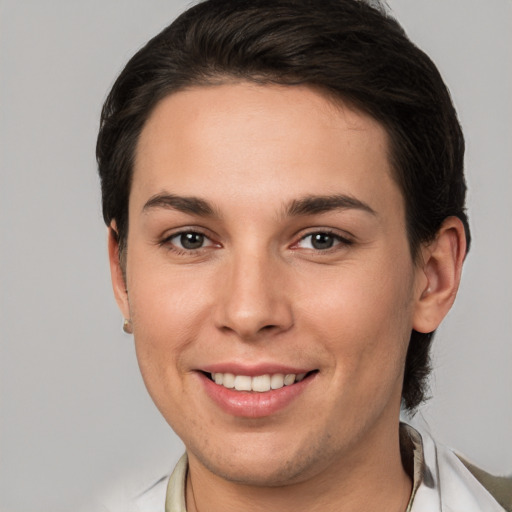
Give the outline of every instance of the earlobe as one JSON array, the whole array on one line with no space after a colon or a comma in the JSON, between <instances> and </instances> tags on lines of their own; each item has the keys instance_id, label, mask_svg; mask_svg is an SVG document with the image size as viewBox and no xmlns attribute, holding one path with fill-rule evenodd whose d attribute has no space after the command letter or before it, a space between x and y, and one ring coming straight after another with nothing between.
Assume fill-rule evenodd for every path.
<instances>
[{"instance_id":1,"label":"earlobe","mask_svg":"<svg viewBox=\"0 0 512 512\"><path fill-rule=\"evenodd\" d=\"M108 250L112 284L115 298L118 305L124 318L129 319L130 315L127 288L125 280L125 274L122 267L119 250L119 241L115 221L112 222L108 229Z\"/></svg>"},{"instance_id":2,"label":"earlobe","mask_svg":"<svg viewBox=\"0 0 512 512\"><path fill-rule=\"evenodd\" d=\"M423 259L419 271L416 304L413 321L413 327L416 331L426 333L434 331L439 325L450 309L455 299L459 287L463 263L466 251L466 242L464 226L458 217L448 217L443 223L434 241L423 247L422 252Z\"/></svg>"}]
</instances>

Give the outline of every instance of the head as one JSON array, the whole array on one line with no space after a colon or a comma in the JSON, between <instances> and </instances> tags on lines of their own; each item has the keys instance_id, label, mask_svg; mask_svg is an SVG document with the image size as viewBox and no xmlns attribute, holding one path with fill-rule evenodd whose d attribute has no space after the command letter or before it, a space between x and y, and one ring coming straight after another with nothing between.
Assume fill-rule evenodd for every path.
<instances>
[{"instance_id":1,"label":"head","mask_svg":"<svg viewBox=\"0 0 512 512\"><path fill-rule=\"evenodd\" d=\"M157 406L193 454L216 474L257 484L291 482L327 468L336 454L346 462L362 455L353 446L375 444L394 435L400 401L411 411L424 399L432 334L454 299L468 232L464 210L463 137L447 90L431 60L408 40L397 22L366 3L352 0L209 0L190 9L141 49L129 62L114 85L103 109L97 150L115 293L124 316L132 320L139 363L146 385ZM212 381L234 373L244 377L235 385L268 386L285 373L298 374L295 384L262 394L261 402ZM295 427L314 403L315 415Z\"/></svg>"},{"instance_id":2,"label":"head","mask_svg":"<svg viewBox=\"0 0 512 512\"><path fill-rule=\"evenodd\" d=\"M464 139L448 91L432 61L407 38L399 24L387 14L363 1L328 0L316 3L305 0L224 0L201 3L190 9L154 38L131 59L115 83L103 108L97 153L102 186L104 220L109 227L114 223L124 267L129 226L128 210L136 148L142 130L151 113L163 98L188 88L243 81L262 85L309 86L334 102L342 102L370 116L383 126L389 138L388 155L394 178L404 198L407 235L411 257L416 262L420 256L419 247L433 240L445 219L453 215L463 222L469 245L469 230L464 207L466 189L463 174ZM429 369L429 352L433 333L422 333L412 330L405 368L402 398L405 407L412 411L424 400Z\"/></svg>"}]
</instances>

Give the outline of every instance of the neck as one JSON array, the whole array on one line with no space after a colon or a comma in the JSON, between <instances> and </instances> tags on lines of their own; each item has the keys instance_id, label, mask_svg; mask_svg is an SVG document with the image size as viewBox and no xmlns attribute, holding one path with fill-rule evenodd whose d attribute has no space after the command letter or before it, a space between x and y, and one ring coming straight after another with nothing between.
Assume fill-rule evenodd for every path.
<instances>
[{"instance_id":1,"label":"neck","mask_svg":"<svg viewBox=\"0 0 512 512\"><path fill-rule=\"evenodd\" d=\"M382 512L405 512L411 495L412 483L402 464L400 453L398 423L391 432L368 433L350 452L329 462L325 467L303 480L275 487L254 486L228 481L209 471L189 452L189 472L187 482L187 512L237 512L241 510L253 512L266 512L270 510L280 510L280 512L309 512L319 510L323 512L366 512L370 510L378 510Z\"/></svg>"}]
</instances>

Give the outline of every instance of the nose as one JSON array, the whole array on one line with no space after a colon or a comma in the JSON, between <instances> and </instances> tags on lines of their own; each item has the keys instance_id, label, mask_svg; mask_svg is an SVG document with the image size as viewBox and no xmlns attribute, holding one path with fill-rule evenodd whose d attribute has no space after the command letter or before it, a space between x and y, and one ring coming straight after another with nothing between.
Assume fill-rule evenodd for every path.
<instances>
[{"instance_id":1,"label":"nose","mask_svg":"<svg viewBox=\"0 0 512 512\"><path fill-rule=\"evenodd\" d=\"M263 337L289 330L293 324L292 306L285 281L285 275L279 261L269 255L254 255L242 256L229 263L229 268L225 274L226 278L222 285L222 291L219 295L216 318L217 327L226 332L236 333L240 338L246 341L254 341Z\"/></svg>"}]
</instances>

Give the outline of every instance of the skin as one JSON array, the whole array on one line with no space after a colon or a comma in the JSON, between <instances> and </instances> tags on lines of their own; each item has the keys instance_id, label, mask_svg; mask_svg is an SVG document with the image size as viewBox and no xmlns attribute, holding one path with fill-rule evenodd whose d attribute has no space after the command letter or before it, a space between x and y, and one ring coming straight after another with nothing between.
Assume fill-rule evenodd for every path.
<instances>
[{"instance_id":1,"label":"skin","mask_svg":"<svg viewBox=\"0 0 512 512\"><path fill-rule=\"evenodd\" d=\"M124 280L112 224L109 246L114 291L124 317L131 319L139 364L146 386L159 410L184 442L189 456L187 503L189 511L269 510L405 510L412 485L400 462L398 438L398 420L405 357L411 329L428 332L436 328L453 303L465 249L463 229L458 219L447 218L435 241L421 248L419 262L412 261L406 233L404 202L389 165L387 133L378 122L348 106L330 101L314 89L230 83L218 86L192 88L167 97L158 104L145 125L138 143L129 206L129 229ZM317 370L300 395L282 410L262 418L236 417L225 412L206 395L198 371L206 365L227 362L243 364L276 363ZM305 198L335 195L358 201L356 205L319 212L290 212L291 205ZM168 195L206 200L212 211L206 216L197 203L187 203L187 210L154 198ZM203 247L192 251L180 246L180 233L193 231L205 235ZM312 233L329 233L333 247L321 250L312 245Z\"/></svg>"}]
</instances>

